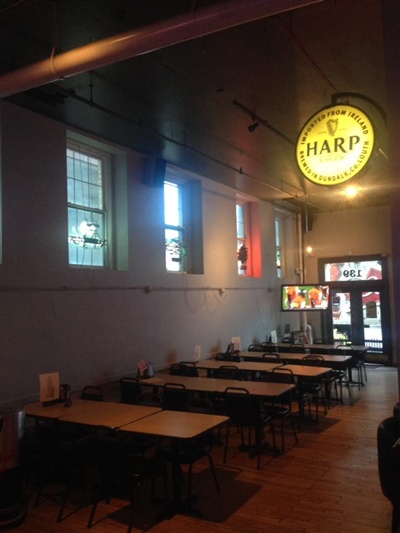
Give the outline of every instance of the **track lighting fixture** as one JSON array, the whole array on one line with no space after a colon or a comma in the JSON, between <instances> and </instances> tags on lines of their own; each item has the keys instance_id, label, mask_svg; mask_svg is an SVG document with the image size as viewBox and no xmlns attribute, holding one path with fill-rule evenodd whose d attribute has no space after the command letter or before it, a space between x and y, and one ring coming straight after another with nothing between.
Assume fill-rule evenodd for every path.
<instances>
[{"instance_id":1,"label":"track lighting fixture","mask_svg":"<svg viewBox=\"0 0 400 533\"><path fill-rule=\"evenodd\" d=\"M248 130L251 134L252 133L259 127L259 122L255 122L253 123L248 126Z\"/></svg>"}]
</instances>

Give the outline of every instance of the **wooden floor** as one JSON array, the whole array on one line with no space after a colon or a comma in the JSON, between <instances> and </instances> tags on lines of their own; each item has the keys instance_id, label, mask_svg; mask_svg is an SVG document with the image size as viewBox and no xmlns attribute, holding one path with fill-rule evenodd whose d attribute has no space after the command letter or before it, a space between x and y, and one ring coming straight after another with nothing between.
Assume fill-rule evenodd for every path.
<instances>
[{"instance_id":1,"label":"wooden floor","mask_svg":"<svg viewBox=\"0 0 400 533\"><path fill-rule=\"evenodd\" d=\"M284 456L275 457L265 454L261 471L255 469L255 460L237 451L237 442L232 441L229 463L222 465L222 446L214 447L214 456L222 488L221 493L217 495L207 462L199 464L195 471L193 489L197 496L196 507L202 511L202 518L180 515L156 524L153 519L156 511L162 509L161 504L153 504L144 492L143 502L133 531L150 531L154 533L201 533L205 532L220 533L236 532L245 533L283 532L332 533L384 533L390 531L391 506L381 493L377 469L376 431L379 421L391 415L394 404L398 401L397 369L382 367L368 368L368 381L359 393L356 387L352 386L353 400L352 405L334 406L318 425L306 424L299 436L299 444L294 447L291 435L287 433L287 443L290 448ZM56 522L58 507L56 501L48 500L36 508L29 504L26 520L15 530L19 533L75 533L85 531L90 508L86 507L73 513L60 523ZM116 501L109 505L101 504L98 511L99 518L106 517L93 527L93 533L123 533L127 531L126 513L118 510L124 503ZM106 516L111 510L117 510L112 518Z\"/></svg>"}]
</instances>

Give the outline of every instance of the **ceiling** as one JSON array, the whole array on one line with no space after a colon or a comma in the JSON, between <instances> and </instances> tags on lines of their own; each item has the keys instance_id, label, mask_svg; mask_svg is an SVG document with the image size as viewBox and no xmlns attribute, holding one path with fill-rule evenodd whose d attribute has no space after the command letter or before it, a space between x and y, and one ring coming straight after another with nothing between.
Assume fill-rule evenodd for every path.
<instances>
[{"instance_id":1,"label":"ceiling","mask_svg":"<svg viewBox=\"0 0 400 533\"><path fill-rule=\"evenodd\" d=\"M175 165L234 187L238 191L296 209L306 205L310 211L327 210L349 207L337 188L318 186L305 179L295 162L295 143L301 127L318 110L334 102L348 103L361 108L371 117L377 133L376 153L365 174L358 180L363 192L351 205L368 206L388 203L393 189L388 162L386 115L385 62L380 0L155 0L0 0L0 97L153 157L160 157ZM74 68L79 72L60 72L57 61L69 51L78 49L77 56L81 62L87 46L122 33L125 38L112 41L136 40L143 44L129 52L129 58L114 63L115 58ZM56 81L41 78L36 64L44 60L52 66ZM35 64L35 77L30 70L24 80L25 68ZM256 122L258 126L252 132L247 128Z\"/></svg>"}]
</instances>

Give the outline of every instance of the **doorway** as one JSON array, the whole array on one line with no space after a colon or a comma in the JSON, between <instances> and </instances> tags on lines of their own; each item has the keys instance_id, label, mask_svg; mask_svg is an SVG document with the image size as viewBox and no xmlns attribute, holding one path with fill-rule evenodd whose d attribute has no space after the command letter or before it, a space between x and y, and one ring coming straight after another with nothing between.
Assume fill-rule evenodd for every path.
<instances>
[{"instance_id":1,"label":"doorway","mask_svg":"<svg viewBox=\"0 0 400 533\"><path fill-rule=\"evenodd\" d=\"M330 342L348 343L368 346L368 353L386 354L390 363L392 352L390 333L390 318L386 264L386 257L373 257L351 258L339 258L319 260L319 279L329 283L331 295L331 310L323 314L321 322L323 337Z\"/></svg>"},{"instance_id":2,"label":"doorway","mask_svg":"<svg viewBox=\"0 0 400 533\"><path fill-rule=\"evenodd\" d=\"M350 342L356 345L367 345L375 351L383 352L382 343L381 300L381 291L365 291L357 287L358 288L345 289L346 293L339 289L332 290L332 328L333 340L340 343Z\"/></svg>"}]
</instances>

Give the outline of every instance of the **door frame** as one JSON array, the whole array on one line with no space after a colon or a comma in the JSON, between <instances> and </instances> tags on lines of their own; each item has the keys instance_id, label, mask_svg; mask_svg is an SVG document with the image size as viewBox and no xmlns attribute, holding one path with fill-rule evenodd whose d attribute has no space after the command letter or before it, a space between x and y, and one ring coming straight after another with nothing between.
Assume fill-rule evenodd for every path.
<instances>
[{"instance_id":1,"label":"door frame","mask_svg":"<svg viewBox=\"0 0 400 533\"><path fill-rule=\"evenodd\" d=\"M389 284L387 258L381 255L366 255L364 256L348 256L325 258L318 259L318 275L320 283L329 283L332 292L347 292L352 293L373 292L380 291L380 304L382 336L382 353L388 356L389 364L392 364L392 352L391 329L389 291ZM347 281L330 281L325 279L325 265L331 263L363 262L364 261L377 261L381 264L382 270L382 280L364 279L359 280L352 278ZM321 320L321 330L322 336L329 343L333 343L333 320L331 312L322 313ZM362 317L356 317L356 322L364 322ZM355 312L358 312L356 307Z\"/></svg>"}]
</instances>

